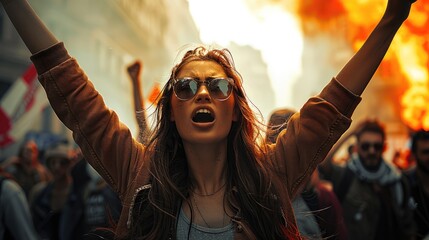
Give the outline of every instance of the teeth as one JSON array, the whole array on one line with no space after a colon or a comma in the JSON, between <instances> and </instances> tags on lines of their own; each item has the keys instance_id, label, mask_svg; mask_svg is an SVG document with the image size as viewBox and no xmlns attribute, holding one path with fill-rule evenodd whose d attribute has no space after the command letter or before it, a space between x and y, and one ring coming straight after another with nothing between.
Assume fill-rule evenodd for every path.
<instances>
[{"instance_id":1,"label":"teeth","mask_svg":"<svg viewBox=\"0 0 429 240\"><path fill-rule=\"evenodd\" d=\"M211 112L207 109L200 109L195 112L197 113L204 113L211 114Z\"/></svg>"}]
</instances>

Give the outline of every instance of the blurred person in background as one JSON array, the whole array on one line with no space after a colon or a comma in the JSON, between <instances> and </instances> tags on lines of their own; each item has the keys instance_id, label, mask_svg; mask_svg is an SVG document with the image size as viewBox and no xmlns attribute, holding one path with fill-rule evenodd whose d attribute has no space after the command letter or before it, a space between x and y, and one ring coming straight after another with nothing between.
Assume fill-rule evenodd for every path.
<instances>
[{"instance_id":1,"label":"blurred person in background","mask_svg":"<svg viewBox=\"0 0 429 240\"><path fill-rule=\"evenodd\" d=\"M324 163L319 166L320 171L322 172L325 179L332 182L334 191L342 205L345 221L350 239L354 239L358 240L363 239L373 240L380 239L413 239L415 234L415 230L413 225L412 200L409 189L409 184L407 180L395 166L384 160L382 156L386 146L386 139L385 128L378 120L367 120L360 122L354 131L348 133L356 138L355 151L350 157L345 166L341 166L333 164L329 153ZM335 147L331 150L334 151Z\"/></svg>"},{"instance_id":2,"label":"blurred person in background","mask_svg":"<svg viewBox=\"0 0 429 240\"><path fill-rule=\"evenodd\" d=\"M321 182L318 176L318 172L316 169L300 193L293 199L292 204L299 231L300 231L301 235L310 239L333 239L344 240L348 239L344 221L343 219L341 206L335 194ZM277 109L270 114L266 138L268 143L275 143L279 133L285 129L287 130L287 123L290 118L296 111L289 109Z\"/></svg>"},{"instance_id":3,"label":"blurred person in background","mask_svg":"<svg viewBox=\"0 0 429 240\"><path fill-rule=\"evenodd\" d=\"M138 124L138 134L137 141L138 141L146 145L150 134L150 129L148 125L145 106L144 102L144 98L142 92L142 87L141 74L143 67L142 63L137 59L135 62L127 66L127 72L132 84L133 97L133 101L136 120Z\"/></svg>"},{"instance_id":4,"label":"blurred person in background","mask_svg":"<svg viewBox=\"0 0 429 240\"><path fill-rule=\"evenodd\" d=\"M84 202L83 195L86 185L90 180L89 176L82 176L73 179L72 170L78 160L69 146L61 144L46 150L45 155L45 161L48 168L53 173L53 179L49 182L37 184L32 190L29 197L31 211L36 230L42 239L72 240L81 238L86 230L84 219Z\"/></svg>"},{"instance_id":5,"label":"blurred person in background","mask_svg":"<svg viewBox=\"0 0 429 240\"><path fill-rule=\"evenodd\" d=\"M415 203L414 219L417 230L417 239L429 239L429 131L419 130L412 135L411 142L411 156L416 164L414 168L404 171L409 180L411 187L411 193Z\"/></svg>"},{"instance_id":6,"label":"blurred person in background","mask_svg":"<svg viewBox=\"0 0 429 240\"><path fill-rule=\"evenodd\" d=\"M27 199L21 187L14 181L12 176L6 172L0 167L0 240L37 240L38 238L32 221Z\"/></svg>"},{"instance_id":7,"label":"blurred person in background","mask_svg":"<svg viewBox=\"0 0 429 240\"><path fill-rule=\"evenodd\" d=\"M84 210L84 219L86 227L85 232L90 232L98 228L110 228L116 225L119 218L122 207L120 200L117 194L106 182L83 157L83 156L79 147L75 145L75 157L78 161L72 172L73 179L75 184L84 188L83 192ZM88 181L88 176L91 179Z\"/></svg>"},{"instance_id":8,"label":"blurred person in background","mask_svg":"<svg viewBox=\"0 0 429 240\"><path fill-rule=\"evenodd\" d=\"M14 178L24 191L24 192L27 197L33 186L40 182L46 182L51 180L52 176L48 169L40 162L39 156L39 149L35 141L30 139L23 142L19 149L18 155L10 158L6 160L2 166L6 171L12 174Z\"/></svg>"}]
</instances>

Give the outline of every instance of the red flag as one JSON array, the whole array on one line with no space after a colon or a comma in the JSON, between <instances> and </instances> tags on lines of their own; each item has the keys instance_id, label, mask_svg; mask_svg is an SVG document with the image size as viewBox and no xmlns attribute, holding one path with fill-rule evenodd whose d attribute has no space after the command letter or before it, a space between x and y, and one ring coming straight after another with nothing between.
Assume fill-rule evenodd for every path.
<instances>
[{"instance_id":1,"label":"red flag","mask_svg":"<svg viewBox=\"0 0 429 240\"><path fill-rule=\"evenodd\" d=\"M14 139L19 139L25 135L25 133L33 127L34 119L40 112L42 108L46 106L47 102L46 96L43 93L37 80L37 73L34 65L30 65L23 74L23 75L16 80L0 101L0 147L2 148L16 141Z\"/></svg>"}]
</instances>

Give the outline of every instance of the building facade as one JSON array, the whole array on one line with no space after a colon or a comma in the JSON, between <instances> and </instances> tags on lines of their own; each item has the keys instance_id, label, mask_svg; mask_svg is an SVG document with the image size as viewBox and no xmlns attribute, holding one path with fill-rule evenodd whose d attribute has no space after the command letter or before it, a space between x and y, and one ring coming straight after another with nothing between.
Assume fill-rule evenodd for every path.
<instances>
[{"instance_id":1,"label":"building facade","mask_svg":"<svg viewBox=\"0 0 429 240\"><path fill-rule=\"evenodd\" d=\"M184 44L191 42L200 43L198 31L188 10L188 4L186 0L161 0L157 1L145 0L50 0L42 1L30 0L29 2L48 27L66 46L72 56L76 58L105 100L107 105L119 114L120 119L134 132L138 131L135 119L131 83L126 72L126 66L138 59L143 62L144 68L142 76L143 94L147 95L156 83L164 84L168 80L169 72L178 52ZM0 100L31 63L29 59L31 53L26 49L1 7L0 12ZM27 125L28 131L50 132L71 138L69 133L46 105L46 109ZM16 144L0 149L0 160L16 150L17 140Z\"/></svg>"}]
</instances>

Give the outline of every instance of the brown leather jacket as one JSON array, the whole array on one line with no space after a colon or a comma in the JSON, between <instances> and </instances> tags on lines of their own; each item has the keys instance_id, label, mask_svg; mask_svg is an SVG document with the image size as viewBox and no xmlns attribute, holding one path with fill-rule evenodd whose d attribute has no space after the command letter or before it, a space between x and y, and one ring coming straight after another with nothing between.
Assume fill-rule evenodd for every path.
<instances>
[{"instance_id":1,"label":"brown leather jacket","mask_svg":"<svg viewBox=\"0 0 429 240\"><path fill-rule=\"evenodd\" d=\"M145 150L145 146L136 141L127 127L119 121L118 115L107 107L102 98L74 59L70 57L62 43L31 56L39 74L39 80L45 89L51 105L60 119L73 132L73 136L88 161L112 187L119 195L123 204L123 208L116 232L120 236L126 232L131 220L130 216L137 193L146 187L149 179L148 164L142 157ZM351 121L350 117L360 100L359 96L354 95L333 79L318 96L310 98L302 108L299 114L294 115L288 125L288 130L281 133L276 144L269 146L272 169L284 179L283 189L286 196L293 197L302 183L309 177L316 167L324 158L332 146L347 129L350 125ZM249 235L243 234L251 230L246 226L236 226L235 239L249 239ZM295 220L290 200L288 205L283 208L286 220L290 224L294 224Z\"/></svg>"}]
</instances>

